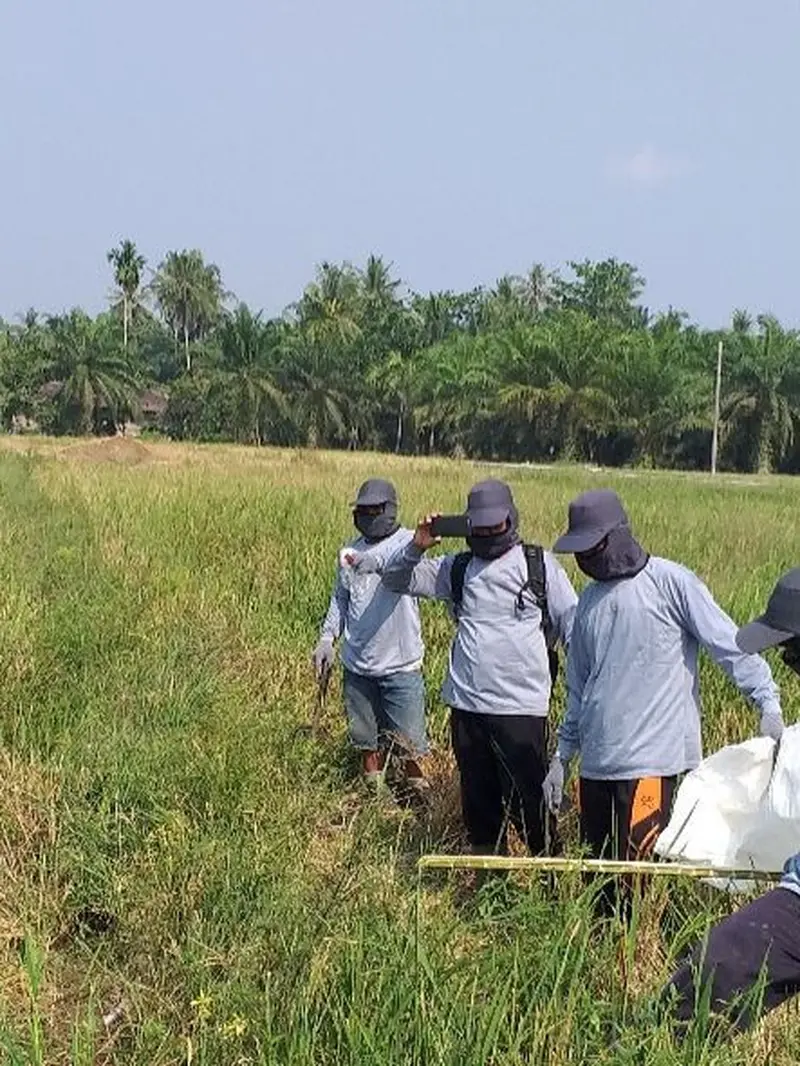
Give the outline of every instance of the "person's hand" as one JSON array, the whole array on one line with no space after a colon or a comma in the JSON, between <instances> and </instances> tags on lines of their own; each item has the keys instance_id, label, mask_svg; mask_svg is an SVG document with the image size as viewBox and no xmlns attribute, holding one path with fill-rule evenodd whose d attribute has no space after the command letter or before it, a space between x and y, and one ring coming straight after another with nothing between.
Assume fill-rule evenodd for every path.
<instances>
[{"instance_id":1,"label":"person's hand","mask_svg":"<svg viewBox=\"0 0 800 1066\"><path fill-rule=\"evenodd\" d=\"M760 722L760 735L768 737L779 743L784 729L784 723L780 713L773 711L768 711L762 714Z\"/></svg>"},{"instance_id":2,"label":"person's hand","mask_svg":"<svg viewBox=\"0 0 800 1066\"><path fill-rule=\"evenodd\" d=\"M424 552L440 543L441 538L434 536L431 530L431 524L438 514L432 514L426 516L418 522L413 541L414 545L421 551Z\"/></svg>"},{"instance_id":3,"label":"person's hand","mask_svg":"<svg viewBox=\"0 0 800 1066\"><path fill-rule=\"evenodd\" d=\"M318 681L330 672L334 664L335 658L335 653L333 641L330 637L322 637L315 649L312 656L312 660L316 676Z\"/></svg>"},{"instance_id":4,"label":"person's hand","mask_svg":"<svg viewBox=\"0 0 800 1066\"><path fill-rule=\"evenodd\" d=\"M359 575L364 575L382 573L382 562L379 556L374 552L351 552L348 557L346 564L353 573Z\"/></svg>"},{"instance_id":5,"label":"person's hand","mask_svg":"<svg viewBox=\"0 0 800 1066\"><path fill-rule=\"evenodd\" d=\"M542 785L545 804L551 814L556 815L560 812L563 800L566 771L566 764L556 753L552 760L547 774Z\"/></svg>"}]
</instances>

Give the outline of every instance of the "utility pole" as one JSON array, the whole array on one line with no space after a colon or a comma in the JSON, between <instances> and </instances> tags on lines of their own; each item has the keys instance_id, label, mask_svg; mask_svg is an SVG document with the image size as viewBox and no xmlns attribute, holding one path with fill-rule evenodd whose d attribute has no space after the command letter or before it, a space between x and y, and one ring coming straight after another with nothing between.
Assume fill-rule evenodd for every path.
<instances>
[{"instance_id":1,"label":"utility pole","mask_svg":"<svg viewBox=\"0 0 800 1066\"><path fill-rule=\"evenodd\" d=\"M721 380L722 366L723 343L721 339L718 343L715 391L714 414L711 453L711 475L716 475L718 448L720 412Z\"/></svg>"}]
</instances>

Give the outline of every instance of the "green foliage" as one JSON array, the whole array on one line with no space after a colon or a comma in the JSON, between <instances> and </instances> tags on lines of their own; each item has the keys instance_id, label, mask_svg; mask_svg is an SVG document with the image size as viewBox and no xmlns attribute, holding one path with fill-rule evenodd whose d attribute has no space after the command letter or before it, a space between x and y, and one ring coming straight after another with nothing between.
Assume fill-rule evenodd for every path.
<instances>
[{"instance_id":1,"label":"green foliage","mask_svg":"<svg viewBox=\"0 0 800 1066\"><path fill-rule=\"evenodd\" d=\"M56 403L52 367L57 347L63 365L65 315L43 320L32 310L19 324L0 324L0 417L7 428L21 415L53 433L104 432L136 409L143 390L160 390L171 397L158 429L180 438L450 455L517 462L580 461L605 464L707 469L710 459L717 343L724 342L720 465L721 469L800 471L800 336L769 317L734 311L729 331L702 330L673 308L653 316L641 303L645 280L633 264L615 259L570 262L564 276L535 263L525 275L500 277L493 287L421 294L408 291L390 263L372 254L363 266L323 262L297 302L272 321L242 303L229 313L221 272L197 250L168 251L146 289L141 283L145 263L132 241L125 240L107 254L117 283L110 316L100 316L96 330L85 320L69 343L79 364L79 351L103 352L110 378L93 377L96 403L77 372L61 367L72 399ZM122 362L108 363L116 344Z\"/></svg>"}]
</instances>

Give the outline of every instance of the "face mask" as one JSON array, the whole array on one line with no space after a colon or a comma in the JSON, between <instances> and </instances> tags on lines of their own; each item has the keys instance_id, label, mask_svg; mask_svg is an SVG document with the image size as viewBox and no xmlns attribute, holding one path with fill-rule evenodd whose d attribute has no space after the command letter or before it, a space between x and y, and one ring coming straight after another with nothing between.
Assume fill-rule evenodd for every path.
<instances>
[{"instance_id":1,"label":"face mask","mask_svg":"<svg viewBox=\"0 0 800 1066\"><path fill-rule=\"evenodd\" d=\"M782 657L785 664L796 674L800 675L800 637L794 637L782 646Z\"/></svg>"},{"instance_id":2,"label":"face mask","mask_svg":"<svg viewBox=\"0 0 800 1066\"><path fill-rule=\"evenodd\" d=\"M620 526L610 532L605 539L600 549L585 553L580 553L575 556L577 564L584 574L598 581L607 581L634 576L642 570L650 557L638 543L627 526Z\"/></svg>"},{"instance_id":3,"label":"face mask","mask_svg":"<svg viewBox=\"0 0 800 1066\"><path fill-rule=\"evenodd\" d=\"M397 509L395 504L387 503L380 514L372 515L355 511L354 516L354 523L356 528L368 541L375 542L382 540L394 534L399 527L397 519Z\"/></svg>"},{"instance_id":4,"label":"face mask","mask_svg":"<svg viewBox=\"0 0 800 1066\"><path fill-rule=\"evenodd\" d=\"M519 542L518 525L518 518L515 510L510 516L506 529L503 532L480 536L472 535L466 538L466 542L471 552L478 558L486 560L493 560L503 555Z\"/></svg>"}]
</instances>

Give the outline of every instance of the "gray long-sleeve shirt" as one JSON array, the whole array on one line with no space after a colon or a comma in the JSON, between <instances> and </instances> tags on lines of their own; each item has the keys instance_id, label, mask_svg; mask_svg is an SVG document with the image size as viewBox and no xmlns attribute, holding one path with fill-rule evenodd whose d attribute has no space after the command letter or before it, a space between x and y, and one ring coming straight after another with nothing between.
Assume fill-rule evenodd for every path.
<instances>
[{"instance_id":1,"label":"gray long-sleeve shirt","mask_svg":"<svg viewBox=\"0 0 800 1066\"><path fill-rule=\"evenodd\" d=\"M360 536L349 545L355 555L368 563L362 569L343 567L340 560L328 611L321 628L321 636L335 640L343 636L341 659L345 669L362 676L377 677L418 669L421 665L424 652L417 600L397 594L381 583L380 571L386 560L409 543L413 535L408 529L400 529L391 536L375 544Z\"/></svg>"},{"instance_id":2,"label":"gray long-sleeve shirt","mask_svg":"<svg viewBox=\"0 0 800 1066\"><path fill-rule=\"evenodd\" d=\"M576 610L567 664L568 699L565 717L559 732L558 754L566 760L580 753L581 775L589 779L616 780L675 775L696 767L702 758L698 664L699 647L704 647L740 690L763 712L780 713L779 695L768 665L761 657L742 653L735 643L736 627L697 576L677 563L653 557L636 577L589 584L582 593Z\"/></svg>"},{"instance_id":3,"label":"gray long-sleeve shirt","mask_svg":"<svg viewBox=\"0 0 800 1066\"><path fill-rule=\"evenodd\" d=\"M547 716L552 685L539 608L528 593L519 595L529 576L523 548L517 545L498 559L488 561L472 557L465 571L463 597L456 619L457 628L450 652L448 671L441 697L450 706L464 711L495 714ZM451 573L455 554L425 558L412 542L387 562L382 576L385 586L395 592L452 602ZM573 616L577 597L565 572L554 556L544 553L549 613L560 640L566 646L569 642Z\"/></svg>"}]
</instances>

